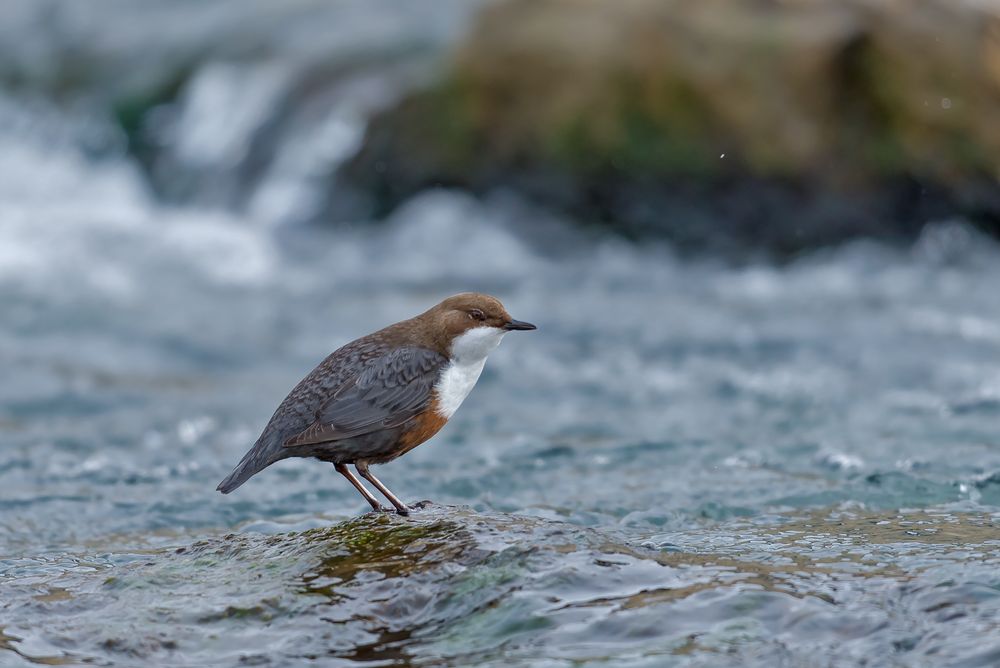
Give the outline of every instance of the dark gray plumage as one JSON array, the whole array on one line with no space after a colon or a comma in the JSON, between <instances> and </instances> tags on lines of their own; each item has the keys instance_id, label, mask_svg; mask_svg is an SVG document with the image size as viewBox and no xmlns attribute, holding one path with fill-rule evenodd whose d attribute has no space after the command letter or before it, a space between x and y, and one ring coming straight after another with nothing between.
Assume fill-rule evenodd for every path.
<instances>
[{"instance_id":1,"label":"dark gray plumage","mask_svg":"<svg viewBox=\"0 0 1000 668\"><path fill-rule=\"evenodd\" d=\"M393 337L376 335L350 343L331 354L296 386L280 404L255 444L217 489L225 494L231 492L256 473L279 460L293 456L311 456L335 463L353 462L358 456L377 461L385 460L395 439L394 427L399 427L426 407L440 371L447 363L447 357L435 351L416 347L393 347L390 342ZM364 439L365 434L381 432L372 438Z\"/></svg>"},{"instance_id":2,"label":"dark gray plumage","mask_svg":"<svg viewBox=\"0 0 1000 668\"><path fill-rule=\"evenodd\" d=\"M339 441L366 434L376 430L401 426L427 407L432 390L440 370L448 362L445 357L436 352L420 348L406 347L392 350L372 360L360 374L351 378L335 391L333 396L320 407L313 423L299 434L286 440L284 447L290 448L305 445Z\"/></svg>"}]
</instances>

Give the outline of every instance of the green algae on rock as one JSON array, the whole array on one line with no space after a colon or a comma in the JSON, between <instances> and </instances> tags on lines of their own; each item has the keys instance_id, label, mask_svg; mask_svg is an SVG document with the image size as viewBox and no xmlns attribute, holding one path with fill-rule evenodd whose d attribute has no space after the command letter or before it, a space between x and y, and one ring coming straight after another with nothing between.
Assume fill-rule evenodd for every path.
<instances>
[{"instance_id":1,"label":"green algae on rock","mask_svg":"<svg viewBox=\"0 0 1000 668\"><path fill-rule=\"evenodd\" d=\"M607 657L708 656L737 649L758 656L780 640L787 658L833 649L839 659L884 653L913 624L934 628L938 616L976 609L986 618L1000 607L995 570L1000 558L995 516L943 510L873 513L840 509L787 518L731 521L727 533L715 527L648 537L639 546L613 533L528 517L477 513L463 508L431 506L407 518L370 514L327 527L275 535L245 533L209 538L88 569L47 570L45 576L6 573L6 606L0 614L0 647L46 663L176 661L206 665L314 660L323 657L359 662L387 661L405 665L528 665L540 659L598 665ZM943 661L957 651L951 646L934 650ZM40 588L60 595L36 595ZM842 610L865 611L844 617Z\"/></svg>"}]
</instances>

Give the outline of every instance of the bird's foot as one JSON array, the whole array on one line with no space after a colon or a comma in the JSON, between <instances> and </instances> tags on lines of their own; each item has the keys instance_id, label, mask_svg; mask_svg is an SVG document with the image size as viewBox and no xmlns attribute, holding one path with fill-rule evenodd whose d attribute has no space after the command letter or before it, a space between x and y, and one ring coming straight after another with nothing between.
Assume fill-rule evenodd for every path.
<instances>
[{"instance_id":1,"label":"bird's foot","mask_svg":"<svg viewBox=\"0 0 1000 668\"><path fill-rule=\"evenodd\" d=\"M385 507L381 505L375 506L373 504L371 512L374 513L389 513L394 511L394 509Z\"/></svg>"},{"instance_id":2,"label":"bird's foot","mask_svg":"<svg viewBox=\"0 0 1000 668\"><path fill-rule=\"evenodd\" d=\"M409 506L403 505L397 507L396 512L402 516L407 516L414 510L422 510L434 504L429 500L423 500L410 504Z\"/></svg>"}]
</instances>

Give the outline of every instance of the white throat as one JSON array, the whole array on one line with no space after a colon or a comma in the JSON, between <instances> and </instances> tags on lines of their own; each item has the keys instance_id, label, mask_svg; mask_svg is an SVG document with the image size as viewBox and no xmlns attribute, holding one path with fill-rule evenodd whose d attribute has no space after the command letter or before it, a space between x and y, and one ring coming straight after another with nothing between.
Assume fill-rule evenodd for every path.
<instances>
[{"instance_id":1,"label":"white throat","mask_svg":"<svg viewBox=\"0 0 1000 668\"><path fill-rule=\"evenodd\" d=\"M475 385L484 367L488 354L494 350L507 332L502 328L484 326L470 329L453 340L450 352L451 361L442 373L435 387L438 400L437 411L448 420L454 414Z\"/></svg>"}]
</instances>

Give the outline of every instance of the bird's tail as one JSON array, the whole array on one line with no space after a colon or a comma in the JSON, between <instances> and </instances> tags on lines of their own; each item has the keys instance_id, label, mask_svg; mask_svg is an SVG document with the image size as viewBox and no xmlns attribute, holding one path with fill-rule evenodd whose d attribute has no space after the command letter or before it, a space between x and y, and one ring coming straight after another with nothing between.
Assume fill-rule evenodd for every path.
<instances>
[{"instance_id":1,"label":"bird's tail","mask_svg":"<svg viewBox=\"0 0 1000 668\"><path fill-rule=\"evenodd\" d=\"M235 468L217 487L217 491L227 494L238 488L251 477L277 460L268 456L267 448L262 437L244 456Z\"/></svg>"}]
</instances>

